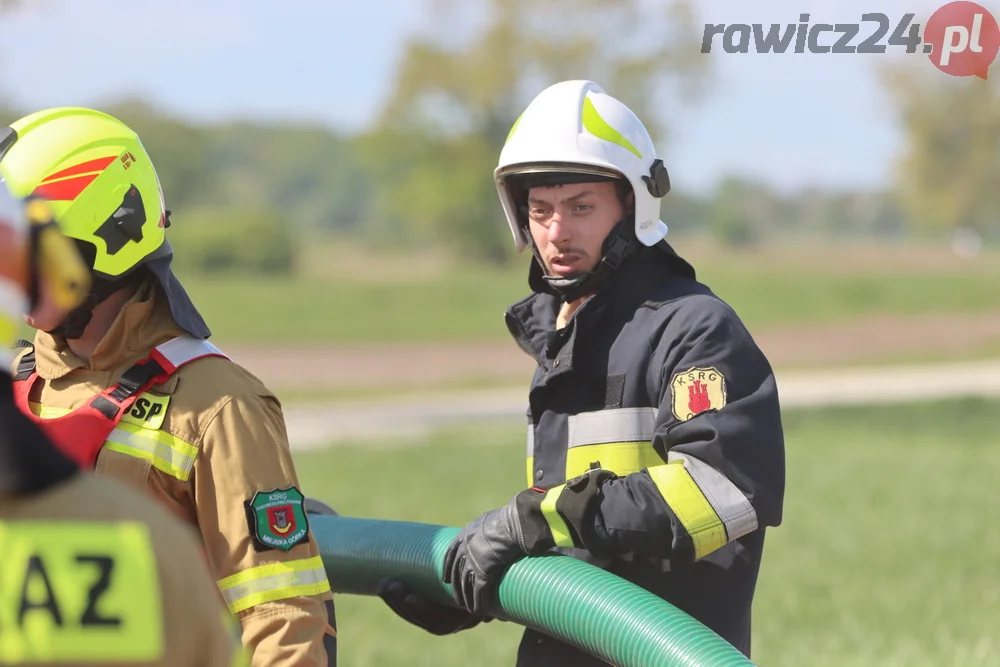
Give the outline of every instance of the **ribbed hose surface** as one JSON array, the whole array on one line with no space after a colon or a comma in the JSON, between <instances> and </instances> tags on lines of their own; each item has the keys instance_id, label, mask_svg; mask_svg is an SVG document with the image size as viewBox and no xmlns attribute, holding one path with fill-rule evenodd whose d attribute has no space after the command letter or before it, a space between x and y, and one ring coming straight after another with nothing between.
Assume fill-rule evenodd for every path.
<instances>
[{"instance_id":1,"label":"ribbed hose surface","mask_svg":"<svg viewBox=\"0 0 1000 667\"><path fill-rule=\"evenodd\" d=\"M508 570L498 592L501 617L573 644L617 667L753 667L753 663L723 639L685 613L655 595L615 575L572 557L556 555L522 559ZM333 590L339 594L374 595L380 578L391 577L406 582L409 587L438 602L453 605L449 586L442 582L441 565L448 546L460 529L429 524L313 515L310 519Z\"/></svg>"}]
</instances>

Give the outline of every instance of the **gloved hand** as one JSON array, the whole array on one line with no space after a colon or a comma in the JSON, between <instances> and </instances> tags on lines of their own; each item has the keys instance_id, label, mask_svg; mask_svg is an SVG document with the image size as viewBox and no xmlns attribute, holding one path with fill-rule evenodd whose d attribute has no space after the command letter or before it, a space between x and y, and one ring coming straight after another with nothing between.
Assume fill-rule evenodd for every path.
<instances>
[{"instance_id":1,"label":"gloved hand","mask_svg":"<svg viewBox=\"0 0 1000 667\"><path fill-rule=\"evenodd\" d=\"M377 595L402 619L419 627L434 635L442 636L473 628L482 622L492 621L492 617L475 616L464 610L435 603L409 590L402 582L384 578L379 584Z\"/></svg>"},{"instance_id":2,"label":"gloved hand","mask_svg":"<svg viewBox=\"0 0 1000 667\"><path fill-rule=\"evenodd\" d=\"M474 614L488 614L494 606L496 589L507 568L521 558L541 554L556 546L586 548L586 542L592 533L593 513L589 511L599 495L600 485L616 476L593 465L588 472L566 483L547 490L531 487L519 493L504 507L487 512L468 523L450 545L444 559L444 582L452 585L454 597L459 606Z\"/></svg>"}]
</instances>

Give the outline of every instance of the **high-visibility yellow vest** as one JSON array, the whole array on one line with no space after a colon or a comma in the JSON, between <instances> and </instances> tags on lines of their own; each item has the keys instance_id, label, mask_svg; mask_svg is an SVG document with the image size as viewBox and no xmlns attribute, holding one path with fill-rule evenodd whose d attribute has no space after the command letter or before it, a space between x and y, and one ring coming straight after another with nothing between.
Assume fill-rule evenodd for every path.
<instances>
[{"instance_id":1,"label":"high-visibility yellow vest","mask_svg":"<svg viewBox=\"0 0 1000 667\"><path fill-rule=\"evenodd\" d=\"M142 662L158 660L165 652L161 594L156 561L147 525L135 521L105 522L20 521L0 521L0 664L51 662Z\"/></svg>"}]
</instances>

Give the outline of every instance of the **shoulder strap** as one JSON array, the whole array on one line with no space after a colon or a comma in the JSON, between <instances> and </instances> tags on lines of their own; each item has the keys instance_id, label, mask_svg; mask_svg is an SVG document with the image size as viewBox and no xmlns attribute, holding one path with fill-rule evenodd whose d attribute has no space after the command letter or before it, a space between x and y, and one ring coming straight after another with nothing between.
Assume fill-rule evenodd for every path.
<instances>
[{"instance_id":1,"label":"shoulder strap","mask_svg":"<svg viewBox=\"0 0 1000 667\"><path fill-rule=\"evenodd\" d=\"M207 340L190 336L182 336L170 340L156 347L150 357L158 362L164 370L171 374L184 365L205 357L214 356L229 357Z\"/></svg>"},{"instance_id":2,"label":"shoulder strap","mask_svg":"<svg viewBox=\"0 0 1000 667\"><path fill-rule=\"evenodd\" d=\"M13 378L14 383L27 380L35 373L35 350L29 342L27 345L16 347L28 347L29 351L21 356L18 362L17 368ZM26 341L18 341L19 343Z\"/></svg>"},{"instance_id":3,"label":"shoulder strap","mask_svg":"<svg viewBox=\"0 0 1000 667\"><path fill-rule=\"evenodd\" d=\"M92 406L113 421L119 415L121 406L146 390L153 385L164 382L180 368L199 359L210 356L228 357L206 340L182 335L156 347L146 359L135 364L123 373L116 386L98 396L91 402Z\"/></svg>"}]
</instances>

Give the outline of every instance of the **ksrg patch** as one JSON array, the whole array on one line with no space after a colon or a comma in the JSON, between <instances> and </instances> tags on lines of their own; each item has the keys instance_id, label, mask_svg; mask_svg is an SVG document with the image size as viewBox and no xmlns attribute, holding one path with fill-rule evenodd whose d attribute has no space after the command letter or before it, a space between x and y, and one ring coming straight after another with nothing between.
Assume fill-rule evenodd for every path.
<instances>
[{"instance_id":1,"label":"ksrg patch","mask_svg":"<svg viewBox=\"0 0 1000 667\"><path fill-rule=\"evenodd\" d=\"M671 382L672 412L679 421L685 421L704 411L714 409L721 409L726 403L726 388L724 375L714 367L694 368L675 374Z\"/></svg>"},{"instance_id":2,"label":"ksrg patch","mask_svg":"<svg viewBox=\"0 0 1000 667\"><path fill-rule=\"evenodd\" d=\"M245 503L249 529L257 551L272 549L287 551L296 545L307 540L308 532L308 520L303 504L304 496L295 486L289 488L256 492L252 498Z\"/></svg>"}]
</instances>

